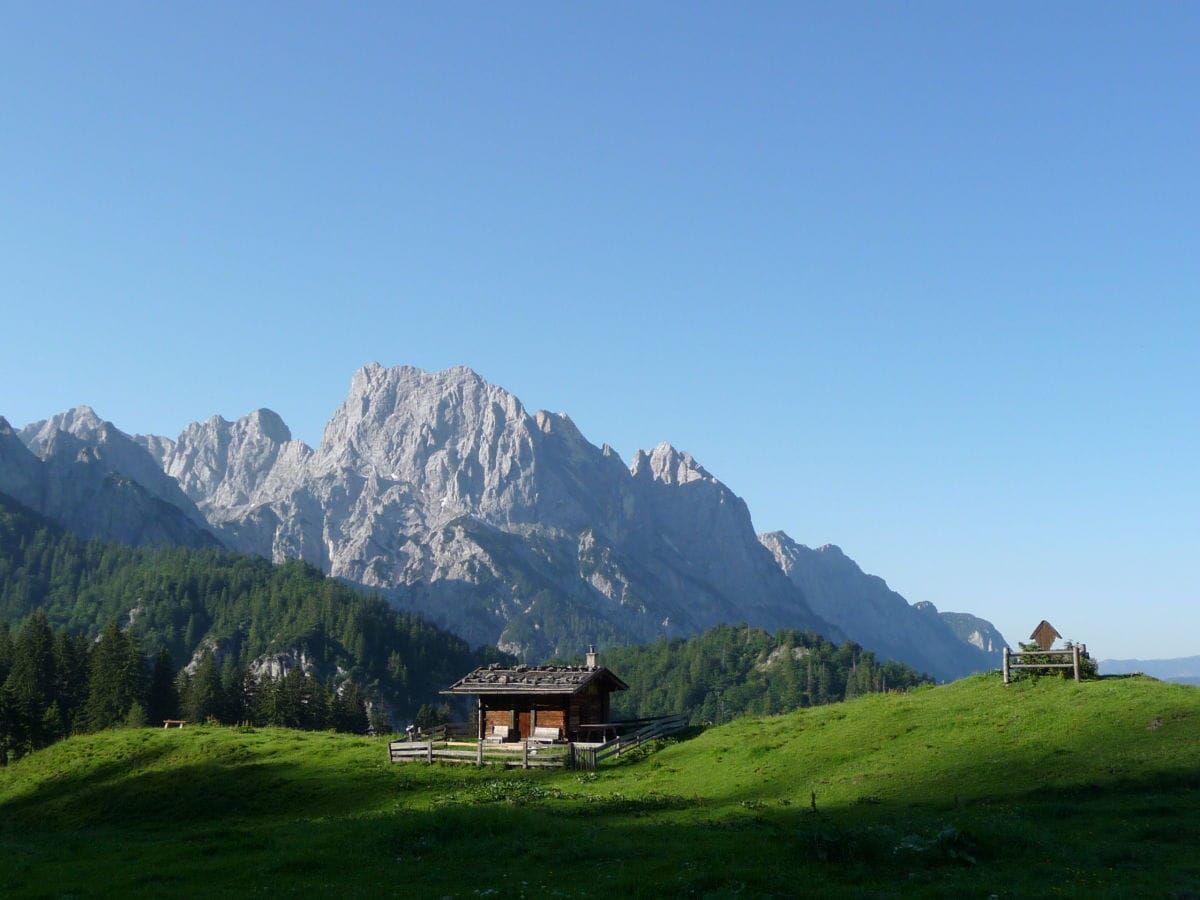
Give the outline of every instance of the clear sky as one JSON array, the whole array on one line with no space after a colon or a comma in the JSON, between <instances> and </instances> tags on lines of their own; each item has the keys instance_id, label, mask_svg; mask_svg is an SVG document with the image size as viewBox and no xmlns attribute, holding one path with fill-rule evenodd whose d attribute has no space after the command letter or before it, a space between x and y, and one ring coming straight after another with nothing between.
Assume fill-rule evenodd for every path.
<instances>
[{"instance_id":1,"label":"clear sky","mask_svg":"<svg viewBox=\"0 0 1200 900\"><path fill-rule=\"evenodd\" d=\"M312 444L360 365L470 366L535 408L567 411L590 439L629 455L665 439L689 452L749 503L758 530L784 529L804 544L834 543L910 599L987 616L1014 642L1045 618L1104 657L1200 655L1200 5L1193 3L460 4L144 3L5 4L0 21L0 412L18 426L85 402L126 431L176 435L189 421L271 407Z\"/></svg>"}]
</instances>

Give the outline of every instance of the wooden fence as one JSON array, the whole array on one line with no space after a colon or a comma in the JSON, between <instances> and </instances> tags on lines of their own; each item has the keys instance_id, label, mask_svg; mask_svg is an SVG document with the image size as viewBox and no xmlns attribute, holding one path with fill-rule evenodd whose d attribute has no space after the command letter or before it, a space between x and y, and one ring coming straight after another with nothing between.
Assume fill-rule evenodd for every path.
<instances>
[{"instance_id":1,"label":"wooden fence","mask_svg":"<svg viewBox=\"0 0 1200 900\"><path fill-rule=\"evenodd\" d=\"M477 726L475 722L451 722L417 730L414 735L414 740L451 740L457 738L475 738Z\"/></svg>"},{"instance_id":2,"label":"wooden fence","mask_svg":"<svg viewBox=\"0 0 1200 900\"><path fill-rule=\"evenodd\" d=\"M526 741L504 744L481 741L394 741L389 744L389 758L392 763L419 762L431 764L435 761L476 765L499 765L524 768L574 767L575 752L573 744L541 744Z\"/></svg>"},{"instance_id":3,"label":"wooden fence","mask_svg":"<svg viewBox=\"0 0 1200 900\"><path fill-rule=\"evenodd\" d=\"M617 723L613 726L632 726L632 730L604 743L541 743L529 740L511 743L448 739L444 730L439 738L414 741L393 741L389 743L389 758L392 763L416 762L430 764L436 761L477 765L500 765L524 768L595 768L599 762L648 741L681 731L688 726L688 713Z\"/></svg>"},{"instance_id":4,"label":"wooden fence","mask_svg":"<svg viewBox=\"0 0 1200 900\"><path fill-rule=\"evenodd\" d=\"M1073 669L1075 682L1081 682L1081 660L1090 658L1087 653L1086 645L1073 645L1069 648L1057 650L1013 651L1006 647L1003 651L1003 684L1010 684L1011 671L1023 669L1029 670L1048 669ZM1043 661L1023 662L1027 659L1034 660L1040 659Z\"/></svg>"},{"instance_id":5,"label":"wooden fence","mask_svg":"<svg viewBox=\"0 0 1200 900\"><path fill-rule=\"evenodd\" d=\"M642 724L637 728L601 744L594 746L579 746L576 752L576 766L580 768L595 769L598 763L612 756L619 756L623 749L629 749L651 740L679 732L688 727L689 717L687 712L675 715L649 719L639 720Z\"/></svg>"}]
</instances>

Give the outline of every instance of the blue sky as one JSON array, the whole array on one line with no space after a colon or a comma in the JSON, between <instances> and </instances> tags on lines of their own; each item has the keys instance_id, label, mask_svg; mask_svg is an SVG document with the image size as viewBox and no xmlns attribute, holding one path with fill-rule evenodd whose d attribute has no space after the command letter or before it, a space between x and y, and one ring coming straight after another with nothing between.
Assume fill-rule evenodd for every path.
<instances>
[{"instance_id":1,"label":"blue sky","mask_svg":"<svg viewBox=\"0 0 1200 900\"><path fill-rule=\"evenodd\" d=\"M190 421L270 406L312 444L361 364L469 365L534 408L567 411L591 440L631 453L665 440L688 450L749 503L758 530L783 529L805 544L835 543L910 599L990 617L1013 642L1044 618L1105 657L1200 655L1200 475L1200 297L1200 8L1193 4L646 4L376 5L372 4L9 4L0 18L0 413L19 425L84 402L128 431L175 435Z\"/></svg>"}]
</instances>

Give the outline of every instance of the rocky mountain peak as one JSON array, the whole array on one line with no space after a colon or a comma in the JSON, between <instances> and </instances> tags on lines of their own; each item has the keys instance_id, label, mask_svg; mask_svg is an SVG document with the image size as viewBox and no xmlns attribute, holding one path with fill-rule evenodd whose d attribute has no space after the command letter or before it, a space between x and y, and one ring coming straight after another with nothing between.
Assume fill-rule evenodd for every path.
<instances>
[{"instance_id":1,"label":"rocky mountain peak","mask_svg":"<svg viewBox=\"0 0 1200 900\"><path fill-rule=\"evenodd\" d=\"M177 482L189 498L203 508L239 509L255 501L263 484L270 478L284 448L292 448L288 458L311 456L311 450L292 440L290 429L275 412L262 407L232 422L218 415L186 427L174 444L167 448L161 461L162 469Z\"/></svg>"},{"instance_id":2,"label":"rocky mountain peak","mask_svg":"<svg viewBox=\"0 0 1200 900\"><path fill-rule=\"evenodd\" d=\"M640 449L634 456L630 470L635 478L648 478L666 485L676 486L698 481L719 482L686 451L680 451L667 442L662 442L648 454Z\"/></svg>"},{"instance_id":3,"label":"rocky mountain peak","mask_svg":"<svg viewBox=\"0 0 1200 900\"><path fill-rule=\"evenodd\" d=\"M282 444L292 440L292 434L288 426L278 414L267 408L261 408L250 413L238 420L238 424L243 426L247 432L256 432L265 438L278 444Z\"/></svg>"},{"instance_id":4,"label":"rocky mountain peak","mask_svg":"<svg viewBox=\"0 0 1200 900\"><path fill-rule=\"evenodd\" d=\"M44 420L26 425L19 434L23 442L36 454L41 455L45 447L57 432L62 431L77 437L85 437L102 430L107 423L98 416L90 406L81 405Z\"/></svg>"},{"instance_id":5,"label":"rocky mountain peak","mask_svg":"<svg viewBox=\"0 0 1200 900\"><path fill-rule=\"evenodd\" d=\"M308 472L311 477L340 477L337 473L349 471L366 478L375 474L389 482L420 486L423 506L435 521L466 513L509 518L531 508L537 493L533 487L537 425L514 395L489 383L466 366L431 373L412 367L384 368L375 364L360 369L354 376L348 396L329 421Z\"/></svg>"}]
</instances>

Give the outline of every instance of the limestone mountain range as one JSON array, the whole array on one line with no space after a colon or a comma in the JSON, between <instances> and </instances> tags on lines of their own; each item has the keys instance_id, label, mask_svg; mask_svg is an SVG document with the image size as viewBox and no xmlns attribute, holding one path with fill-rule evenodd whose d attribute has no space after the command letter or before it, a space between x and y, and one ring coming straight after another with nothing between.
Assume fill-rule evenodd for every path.
<instances>
[{"instance_id":1,"label":"limestone mountain range","mask_svg":"<svg viewBox=\"0 0 1200 900\"><path fill-rule=\"evenodd\" d=\"M992 666L999 646L974 646L941 616L913 607L834 548L809 550L779 532L758 538L745 503L687 453L665 444L635 454L628 467L611 447L590 444L565 414L527 411L516 397L464 367L435 373L370 364L354 374L347 398L333 414L316 449L294 439L280 416L263 408L232 422L217 416L188 426L177 438L127 435L84 406L16 431L0 418L0 491L83 535L146 544L221 545L274 559L303 558L340 579L374 590L479 644L491 643L535 661L557 653L577 654L584 643L627 643L694 634L720 622L743 622L771 629L812 629L837 642L847 637L944 679Z\"/></svg>"}]
</instances>

